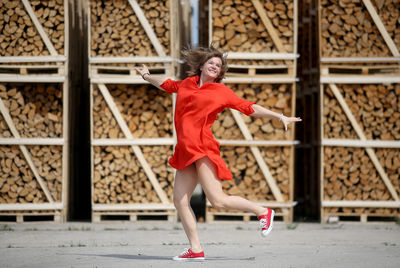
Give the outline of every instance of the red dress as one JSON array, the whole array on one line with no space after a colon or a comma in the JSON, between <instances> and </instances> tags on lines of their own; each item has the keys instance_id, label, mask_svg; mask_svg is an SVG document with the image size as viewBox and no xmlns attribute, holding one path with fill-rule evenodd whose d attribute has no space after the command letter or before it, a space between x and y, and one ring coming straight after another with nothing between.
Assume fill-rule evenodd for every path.
<instances>
[{"instance_id":1,"label":"red dress","mask_svg":"<svg viewBox=\"0 0 400 268\"><path fill-rule=\"evenodd\" d=\"M167 93L177 93L177 97L174 120L177 137L177 143L173 157L169 159L169 164L176 169L185 169L186 167L202 157L207 156L214 163L217 173L218 179L228 180L232 180L232 175L221 156L219 149L219 143L215 140L211 130L212 123L217 119L217 114L221 112L226 108L233 108L247 115L251 115L254 111L251 106L256 102L250 102L240 98L228 87L219 83L205 83L202 87L198 87L199 76L193 76L181 81L175 81L168 79L160 85Z\"/></svg>"}]
</instances>

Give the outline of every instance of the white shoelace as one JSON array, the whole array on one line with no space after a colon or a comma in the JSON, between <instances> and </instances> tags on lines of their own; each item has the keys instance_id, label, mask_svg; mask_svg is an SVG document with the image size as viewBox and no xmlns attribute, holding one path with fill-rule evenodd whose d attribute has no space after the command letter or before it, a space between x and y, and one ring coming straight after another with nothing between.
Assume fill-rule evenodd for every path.
<instances>
[{"instance_id":1,"label":"white shoelace","mask_svg":"<svg viewBox=\"0 0 400 268\"><path fill-rule=\"evenodd\" d=\"M263 228L267 228L268 226L268 220L266 219L260 219L260 227Z\"/></svg>"},{"instance_id":2,"label":"white shoelace","mask_svg":"<svg viewBox=\"0 0 400 268\"><path fill-rule=\"evenodd\" d=\"M188 254L189 254L189 249L185 248L184 251L178 256L184 256Z\"/></svg>"}]
</instances>

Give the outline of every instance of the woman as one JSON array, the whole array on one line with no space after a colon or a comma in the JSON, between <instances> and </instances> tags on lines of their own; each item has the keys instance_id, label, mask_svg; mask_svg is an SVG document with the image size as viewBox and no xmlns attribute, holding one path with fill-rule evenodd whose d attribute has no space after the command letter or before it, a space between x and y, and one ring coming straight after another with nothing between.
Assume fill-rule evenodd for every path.
<instances>
[{"instance_id":1,"label":"woman","mask_svg":"<svg viewBox=\"0 0 400 268\"><path fill-rule=\"evenodd\" d=\"M173 157L169 161L170 165L177 169L174 186L174 203L179 215L191 247L173 260L204 260L204 254L199 239L195 215L190 205L190 199L196 186L199 182L213 207L220 209L232 209L253 212L260 221L262 235L267 237L273 226L274 211L260 206L241 197L227 195L223 192L221 180L232 180L232 175L220 155L219 144L214 138L211 131L211 125L217 119L216 115L226 108L233 108L249 116L276 119L282 121L286 131L289 123L301 121L300 118L286 116L273 112L254 103L239 98L231 89L220 83L227 69L226 56L211 45L209 48L203 48L191 49L183 51L184 58L191 69L189 77L181 81L165 80L159 77L152 76L144 64L142 69L135 69L141 74L142 78L157 87L169 93L177 93L176 110L174 119L177 136L177 143Z\"/></svg>"}]
</instances>

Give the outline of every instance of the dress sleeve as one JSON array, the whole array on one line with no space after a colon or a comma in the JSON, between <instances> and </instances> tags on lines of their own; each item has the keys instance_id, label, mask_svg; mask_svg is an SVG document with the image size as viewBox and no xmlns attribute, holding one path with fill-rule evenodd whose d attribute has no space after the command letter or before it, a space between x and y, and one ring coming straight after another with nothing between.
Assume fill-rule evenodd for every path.
<instances>
[{"instance_id":1,"label":"dress sleeve","mask_svg":"<svg viewBox=\"0 0 400 268\"><path fill-rule=\"evenodd\" d=\"M176 93L178 90L179 86L182 81L176 81L169 79L166 80L159 86L167 92L170 93Z\"/></svg>"},{"instance_id":2,"label":"dress sleeve","mask_svg":"<svg viewBox=\"0 0 400 268\"><path fill-rule=\"evenodd\" d=\"M256 104L256 102L251 102L243 99L239 97L229 88L227 88L227 94L226 92L227 99L226 97L227 101L226 107L232 108L237 110L247 115L254 113L254 109L252 107L253 104Z\"/></svg>"}]
</instances>

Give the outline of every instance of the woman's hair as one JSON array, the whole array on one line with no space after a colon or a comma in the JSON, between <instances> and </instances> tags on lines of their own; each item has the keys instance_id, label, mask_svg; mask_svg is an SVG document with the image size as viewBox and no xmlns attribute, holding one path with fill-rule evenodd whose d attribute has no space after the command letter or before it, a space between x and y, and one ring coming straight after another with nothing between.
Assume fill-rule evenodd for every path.
<instances>
[{"instance_id":1,"label":"woman's hair","mask_svg":"<svg viewBox=\"0 0 400 268\"><path fill-rule=\"evenodd\" d=\"M220 73L215 82L219 83L223 79L226 72L228 68L227 65L227 59L226 61L227 54L220 51L213 46L211 43L208 48L202 47L193 48L189 47L183 50L182 53L185 62L189 65L190 69L188 72L189 76L200 76L201 72L200 68L211 58L216 57L220 58L222 63Z\"/></svg>"}]
</instances>

